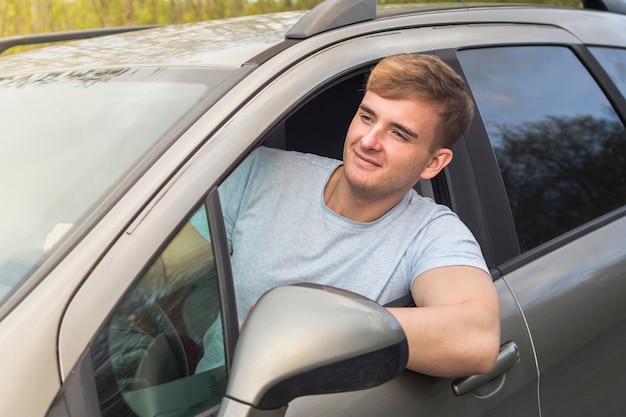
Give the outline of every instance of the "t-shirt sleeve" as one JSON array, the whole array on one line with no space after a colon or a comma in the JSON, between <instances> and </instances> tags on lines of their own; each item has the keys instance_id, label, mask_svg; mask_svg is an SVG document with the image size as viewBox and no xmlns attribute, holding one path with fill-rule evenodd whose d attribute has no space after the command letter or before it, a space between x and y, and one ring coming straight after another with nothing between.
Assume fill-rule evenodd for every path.
<instances>
[{"instance_id":1,"label":"t-shirt sleeve","mask_svg":"<svg viewBox=\"0 0 626 417\"><path fill-rule=\"evenodd\" d=\"M238 219L249 183L251 179L252 172L257 160L261 148L257 148L254 152L249 155L218 188L228 242L230 252L232 253L232 243L231 239L233 230Z\"/></svg>"},{"instance_id":2,"label":"t-shirt sleeve","mask_svg":"<svg viewBox=\"0 0 626 417\"><path fill-rule=\"evenodd\" d=\"M417 235L408 249L409 273L411 286L416 278L426 271L441 267L452 266L467 266L479 268L490 274L482 253L481 248L471 232L459 218L452 211L446 210L441 212Z\"/></svg>"}]
</instances>

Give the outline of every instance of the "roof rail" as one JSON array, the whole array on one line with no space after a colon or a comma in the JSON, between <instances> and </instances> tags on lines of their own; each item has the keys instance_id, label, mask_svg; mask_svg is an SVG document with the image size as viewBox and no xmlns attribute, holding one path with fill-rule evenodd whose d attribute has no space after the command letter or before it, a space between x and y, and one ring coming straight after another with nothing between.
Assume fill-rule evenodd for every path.
<instances>
[{"instance_id":1,"label":"roof rail","mask_svg":"<svg viewBox=\"0 0 626 417\"><path fill-rule=\"evenodd\" d=\"M620 14L626 14L626 0L582 0L583 7L587 9L591 9L607 11Z\"/></svg>"},{"instance_id":2,"label":"roof rail","mask_svg":"<svg viewBox=\"0 0 626 417\"><path fill-rule=\"evenodd\" d=\"M284 36L288 39L304 39L319 33L340 27L356 23L376 19L376 14L377 0L326 0L314 8L300 19Z\"/></svg>"},{"instance_id":3,"label":"roof rail","mask_svg":"<svg viewBox=\"0 0 626 417\"><path fill-rule=\"evenodd\" d=\"M9 37L0 39L0 54L13 47L65 41L83 39L102 36L119 33L148 29L159 25L145 25L143 26L135 26L111 28L92 29L58 32L35 34Z\"/></svg>"}]
</instances>

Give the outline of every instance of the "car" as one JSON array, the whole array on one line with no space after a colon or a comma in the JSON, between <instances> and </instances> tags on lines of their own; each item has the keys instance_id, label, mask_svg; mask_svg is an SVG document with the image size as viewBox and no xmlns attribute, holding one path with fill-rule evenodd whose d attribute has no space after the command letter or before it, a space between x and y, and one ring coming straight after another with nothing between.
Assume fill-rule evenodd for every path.
<instances>
[{"instance_id":1,"label":"car","mask_svg":"<svg viewBox=\"0 0 626 417\"><path fill-rule=\"evenodd\" d=\"M310 10L183 24L34 35L0 40L0 49L33 43L52 43L42 48L0 56L0 150L2 213L0 220L0 374L4 379L0 409L6 416L419 416L622 416L626 403L620 388L626 381L626 75L626 3L622 0L586 1L583 8L525 5L465 4L379 5L373 0L329 0ZM420 193L454 210L479 241L501 301L501 351L492 373L441 379L405 370L407 348L403 332L383 306L337 288L301 283L273 288L261 298L241 329L219 196L220 185L255 148L265 146L340 158L346 128L362 96L365 76L378 59L397 53L425 53L439 56L467 80L477 111L468 132L454 148L454 161L438 176L415 186ZM197 373L205 336L217 343L216 365ZM211 236L211 246L192 245L190 221L200 217ZM167 267L172 258L185 261L176 275ZM391 305L411 305L409 296Z\"/></svg>"}]
</instances>

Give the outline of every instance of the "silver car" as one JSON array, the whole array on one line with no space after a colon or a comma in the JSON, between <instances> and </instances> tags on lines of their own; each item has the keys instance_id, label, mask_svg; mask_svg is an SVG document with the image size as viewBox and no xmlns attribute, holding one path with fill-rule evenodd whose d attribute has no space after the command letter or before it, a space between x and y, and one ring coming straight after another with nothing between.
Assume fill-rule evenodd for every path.
<instances>
[{"instance_id":1,"label":"silver car","mask_svg":"<svg viewBox=\"0 0 626 417\"><path fill-rule=\"evenodd\" d=\"M621 389L626 382L626 4L623 0L592 1L585 5L598 10L535 6L442 4L378 6L375 0L328 0L309 12L290 12L188 24L38 35L0 40L0 49L23 44L85 38L0 57L0 359L0 414L4 416L398 416L622 416L626 405ZM404 370L407 351L403 331L382 306L343 290L302 283L269 290L240 329L219 195L220 185L256 147L267 146L340 158L346 128L361 98L365 74L382 57L400 52L437 54L468 81L478 111L467 135L454 147L455 160L437 178L417 184L418 192L452 208L478 238L501 299L502 348L495 368L490 374L435 378ZM189 220L200 215L212 244L195 245ZM214 346L212 367L198 372L206 337ZM410 296L392 304L410 305Z\"/></svg>"}]
</instances>

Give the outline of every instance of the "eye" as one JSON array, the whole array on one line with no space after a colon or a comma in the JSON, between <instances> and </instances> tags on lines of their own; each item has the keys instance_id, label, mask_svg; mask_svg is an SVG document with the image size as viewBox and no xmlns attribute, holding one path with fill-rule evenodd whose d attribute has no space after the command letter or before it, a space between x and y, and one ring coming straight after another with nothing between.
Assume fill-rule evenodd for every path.
<instances>
[{"instance_id":1,"label":"eye","mask_svg":"<svg viewBox=\"0 0 626 417\"><path fill-rule=\"evenodd\" d=\"M373 123L373 119L370 115L363 113L361 113L360 116L361 121L367 124L369 124Z\"/></svg>"},{"instance_id":2,"label":"eye","mask_svg":"<svg viewBox=\"0 0 626 417\"><path fill-rule=\"evenodd\" d=\"M403 132L396 130L394 130L390 133L397 139L404 142L408 142L410 140Z\"/></svg>"}]
</instances>

